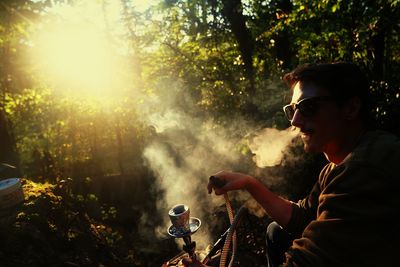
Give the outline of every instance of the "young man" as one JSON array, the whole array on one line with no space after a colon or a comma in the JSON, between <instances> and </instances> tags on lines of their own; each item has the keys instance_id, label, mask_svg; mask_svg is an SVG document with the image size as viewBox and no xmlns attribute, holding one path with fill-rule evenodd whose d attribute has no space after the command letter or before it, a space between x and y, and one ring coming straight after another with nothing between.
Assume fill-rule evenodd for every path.
<instances>
[{"instance_id":1,"label":"young man","mask_svg":"<svg viewBox=\"0 0 400 267\"><path fill-rule=\"evenodd\" d=\"M305 152L323 152L329 162L322 170L314 187L306 198L295 203L277 196L256 179L247 174L223 171L214 175L226 184L222 187L218 187L211 182L207 185L210 194L213 190L218 195L234 190L245 189L256 199L275 222L268 227L267 234L269 266L400 266L395 256L400 248L400 227L395 215L400 215L400 198L396 196L400 183L400 138L385 132L369 129L368 83L362 72L355 65L347 63L303 65L285 76L284 80L290 85L293 92L291 103L283 108L292 125L300 129Z\"/></svg>"}]
</instances>

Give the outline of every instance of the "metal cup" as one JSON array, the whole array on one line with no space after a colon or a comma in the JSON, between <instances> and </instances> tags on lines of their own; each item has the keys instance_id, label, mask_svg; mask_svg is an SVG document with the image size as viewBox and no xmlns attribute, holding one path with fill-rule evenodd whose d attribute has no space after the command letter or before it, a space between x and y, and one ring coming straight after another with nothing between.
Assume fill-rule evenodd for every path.
<instances>
[{"instance_id":1,"label":"metal cup","mask_svg":"<svg viewBox=\"0 0 400 267\"><path fill-rule=\"evenodd\" d=\"M190 232L190 227L189 223L190 215L190 210L188 206L183 204L178 204L169 210L169 217L173 226L175 227L177 231L182 233L186 233Z\"/></svg>"}]
</instances>

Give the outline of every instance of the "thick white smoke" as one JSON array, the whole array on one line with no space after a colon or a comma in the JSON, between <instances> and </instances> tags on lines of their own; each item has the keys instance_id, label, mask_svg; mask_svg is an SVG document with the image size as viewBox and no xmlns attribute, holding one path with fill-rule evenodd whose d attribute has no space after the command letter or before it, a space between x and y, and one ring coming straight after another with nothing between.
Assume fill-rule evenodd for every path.
<instances>
[{"instance_id":1,"label":"thick white smoke","mask_svg":"<svg viewBox=\"0 0 400 267\"><path fill-rule=\"evenodd\" d=\"M157 177L157 185L163 193L157 204L158 213L165 214L163 225L157 232L166 234L167 228L170 224L168 216L169 209L176 204L187 204L191 210L191 216L197 217L201 219L213 212L218 205L224 203L223 198L208 194L206 187L209 176L221 170L230 170L235 171L243 169L243 162L247 162L245 158L249 156L248 150L250 149L254 155L254 169L279 164L286 148L296 134L292 129L281 131L269 128L258 131L254 130L260 127L253 123L237 117L233 118L229 126L224 126L196 113L193 109L196 105L190 102L190 98L183 97L178 85L175 90L171 89L162 97L157 98L151 103L147 105L148 109L146 116L148 124L154 127L156 134L152 141L146 148L144 152L144 158ZM197 243L205 245L211 244L215 239L208 236L208 227L213 227L214 222L204 222L200 231L194 237ZM252 200L248 194L237 194L235 195L257 214L261 215L260 207ZM266 179L277 179L272 176ZM253 136L249 140L248 136Z\"/></svg>"},{"instance_id":2,"label":"thick white smoke","mask_svg":"<svg viewBox=\"0 0 400 267\"><path fill-rule=\"evenodd\" d=\"M281 131L274 128L266 128L256 133L254 138L249 142L249 146L252 151L254 155L254 161L256 162L257 166L261 168L279 165L282 161L282 159L287 148L292 141L298 134L298 130L292 127Z\"/></svg>"}]
</instances>

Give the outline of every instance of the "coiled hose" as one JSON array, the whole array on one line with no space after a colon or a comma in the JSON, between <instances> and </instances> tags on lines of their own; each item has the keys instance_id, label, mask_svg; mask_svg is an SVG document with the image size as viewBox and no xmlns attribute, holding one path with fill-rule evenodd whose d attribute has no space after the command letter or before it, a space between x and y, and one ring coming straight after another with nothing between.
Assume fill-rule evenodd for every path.
<instances>
[{"instance_id":1,"label":"coiled hose","mask_svg":"<svg viewBox=\"0 0 400 267\"><path fill-rule=\"evenodd\" d=\"M224 196L226 206L231 225L229 229L225 240L220 259L220 267L225 267L226 265L227 255L232 241L232 254L230 262L228 266L231 267L233 264L234 259L236 255L237 243L236 228L241 218L246 210L246 209L243 205L239 210L235 217L233 211L227 192ZM210 180L215 186L220 187L224 186L225 182L217 177L211 175Z\"/></svg>"},{"instance_id":2,"label":"coiled hose","mask_svg":"<svg viewBox=\"0 0 400 267\"><path fill-rule=\"evenodd\" d=\"M231 242L232 242L232 255L228 267L232 267L236 253L237 247L237 243L236 228L242 216L243 216L246 209L244 206L241 207L235 217L234 216L232 207L228 196L225 192L224 196L227 209L231 225L225 240L221 255L220 262L220 267L225 267L226 265L227 256Z\"/></svg>"}]
</instances>

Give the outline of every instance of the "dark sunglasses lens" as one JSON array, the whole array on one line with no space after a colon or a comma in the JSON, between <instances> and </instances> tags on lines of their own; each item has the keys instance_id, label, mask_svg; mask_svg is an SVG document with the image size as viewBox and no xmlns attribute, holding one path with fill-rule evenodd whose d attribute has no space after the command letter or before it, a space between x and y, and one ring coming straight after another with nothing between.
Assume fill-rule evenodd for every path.
<instances>
[{"instance_id":1,"label":"dark sunglasses lens","mask_svg":"<svg viewBox=\"0 0 400 267\"><path fill-rule=\"evenodd\" d=\"M286 116L289 121L291 121L293 118L295 110L294 109L292 105L288 105L284 107L284 111Z\"/></svg>"},{"instance_id":2,"label":"dark sunglasses lens","mask_svg":"<svg viewBox=\"0 0 400 267\"><path fill-rule=\"evenodd\" d=\"M317 110L317 103L312 99L308 100L306 100L298 104L298 108L303 116L307 117L311 117L314 116Z\"/></svg>"}]
</instances>

